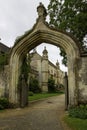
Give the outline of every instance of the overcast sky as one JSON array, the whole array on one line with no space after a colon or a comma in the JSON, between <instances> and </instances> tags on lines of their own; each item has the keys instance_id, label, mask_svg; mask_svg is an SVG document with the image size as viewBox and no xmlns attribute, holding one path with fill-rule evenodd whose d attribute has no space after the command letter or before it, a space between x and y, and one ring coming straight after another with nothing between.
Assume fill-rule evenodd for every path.
<instances>
[{"instance_id":1,"label":"overcast sky","mask_svg":"<svg viewBox=\"0 0 87 130\"><path fill-rule=\"evenodd\" d=\"M33 26L36 22L36 18L38 17L37 14L37 7L41 1L47 9L48 3L49 5L49 0L0 0L0 36L1 40L0 41L6 45L10 47L12 47L14 44L14 40L15 42L16 37L23 35L25 31L26 31L32 28ZM61 58L59 56L59 49L56 47L51 45L47 45L46 43L46 48L47 48L50 60L55 64L57 60L61 63ZM42 50L44 49L45 44L41 44L43 45L40 45L37 49L40 54L42 54ZM61 70L62 68L65 72L66 70L67 69L63 66L61 66Z\"/></svg>"}]
</instances>

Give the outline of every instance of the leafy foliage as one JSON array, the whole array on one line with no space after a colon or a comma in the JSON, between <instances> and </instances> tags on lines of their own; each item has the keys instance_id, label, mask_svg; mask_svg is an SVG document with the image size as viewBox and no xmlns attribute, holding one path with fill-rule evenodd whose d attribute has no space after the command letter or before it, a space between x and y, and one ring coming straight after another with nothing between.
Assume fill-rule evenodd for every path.
<instances>
[{"instance_id":1,"label":"leafy foliage","mask_svg":"<svg viewBox=\"0 0 87 130\"><path fill-rule=\"evenodd\" d=\"M86 30L87 26L87 0L50 0L50 2L48 6L48 11L50 18L50 22L49 22L51 26L53 26L61 30L63 30L67 32L69 32L75 36L73 37L76 37L79 41L80 44L83 45L85 41L85 44L87 44L87 40L83 40L85 39L84 38L86 39L87 35L87 28ZM63 49L61 49L61 54L64 58L62 63L66 65L66 61L67 59L66 54L65 54Z\"/></svg>"},{"instance_id":2,"label":"leafy foliage","mask_svg":"<svg viewBox=\"0 0 87 130\"><path fill-rule=\"evenodd\" d=\"M70 108L69 111L69 116L82 119L87 119L87 105L81 105L79 106L74 108Z\"/></svg>"},{"instance_id":3,"label":"leafy foliage","mask_svg":"<svg viewBox=\"0 0 87 130\"><path fill-rule=\"evenodd\" d=\"M27 57L24 57L23 62L22 60L21 73L22 75L23 73L26 83L28 79L29 67L27 61Z\"/></svg>"},{"instance_id":4,"label":"leafy foliage","mask_svg":"<svg viewBox=\"0 0 87 130\"><path fill-rule=\"evenodd\" d=\"M29 91L28 94L29 96L33 96L35 94L31 91Z\"/></svg>"},{"instance_id":5,"label":"leafy foliage","mask_svg":"<svg viewBox=\"0 0 87 130\"><path fill-rule=\"evenodd\" d=\"M0 57L0 70L4 68L4 64L5 66L8 62L8 55L6 54L2 54L1 52Z\"/></svg>"},{"instance_id":6,"label":"leafy foliage","mask_svg":"<svg viewBox=\"0 0 87 130\"><path fill-rule=\"evenodd\" d=\"M87 128L87 118L86 120L77 118L73 118L67 115L65 115L64 120L64 121L67 125L68 126L73 130L86 130Z\"/></svg>"},{"instance_id":7,"label":"leafy foliage","mask_svg":"<svg viewBox=\"0 0 87 130\"><path fill-rule=\"evenodd\" d=\"M4 109L9 107L9 103L8 99L4 98L0 98L0 110Z\"/></svg>"},{"instance_id":8,"label":"leafy foliage","mask_svg":"<svg viewBox=\"0 0 87 130\"><path fill-rule=\"evenodd\" d=\"M29 91L32 91L33 93L37 93L41 92L41 89L40 89L38 80L35 78L31 77L30 80L29 87Z\"/></svg>"},{"instance_id":9,"label":"leafy foliage","mask_svg":"<svg viewBox=\"0 0 87 130\"><path fill-rule=\"evenodd\" d=\"M21 91L22 83L22 78L24 78L25 84L28 85L27 81L28 83L28 79L29 67L27 60L27 56L25 56L22 61L21 70L20 75L18 81L19 79L18 84L18 91L20 92Z\"/></svg>"},{"instance_id":10,"label":"leafy foliage","mask_svg":"<svg viewBox=\"0 0 87 130\"><path fill-rule=\"evenodd\" d=\"M56 90L55 85L55 81L51 76L48 80L48 92L55 92Z\"/></svg>"}]
</instances>

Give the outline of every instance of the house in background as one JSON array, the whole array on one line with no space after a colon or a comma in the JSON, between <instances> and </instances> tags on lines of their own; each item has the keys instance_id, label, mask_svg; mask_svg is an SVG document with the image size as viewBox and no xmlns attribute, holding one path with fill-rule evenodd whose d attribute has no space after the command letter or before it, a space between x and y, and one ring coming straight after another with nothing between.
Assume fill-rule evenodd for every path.
<instances>
[{"instance_id":1,"label":"house in background","mask_svg":"<svg viewBox=\"0 0 87 130\"><path fill-rule=\"evenodd\" d=\"M31 57L31 61L30 64L31 68L31 72L34 72L35 70L36 74L35 73L31 73L30 75L36 77L37 77L37 78L39 82L39 84L42 90L42 91L46 92L44 91L48 91L48 84L47 86L48 82L48 80L51 76L55 81L55 85L59 85L60 84L64 85L64 74L66 74L62 71L61 71L59 66L58 59L55 66L50 60L49 62L48 56L48 52L45 46L44 49L42 53L42 57L40 54L39 55L36 49L35 48L31 54L30 52Z\"/></svg>"},{"instance_id":2,"label":"house in background","mask_svg":"<svg viewBox=\"0 0 87 130\"><path fill-rule=\"evenodd\" d=\"M7 55L10 51L10 48L2 43L0 41L0 97L7 97L9 89L8 84L7 80L8 82L9 80L8 74L9 72L9 67L6 65L8 64Z\"/></svg>"},{"instance_id":3,"label":"house in background","mask_svg":"<svg viewBox=\"0 0 87 130\"><path fill-rule=\"evenodd\" d=\"M30 78L31 76L37 78L39 82L39 86L40 86L43 92L47 92L48 90L48 80L51 76L55 81L55 85L62 84L64 85L64 81L63 83L64 77L64 72L60 70L59 64L57 60L56 65L54 65L50 60L49 62L48 56L48 52L46 48L45 46L44 49L42 53L42 57L36 50L35 48L31 54L30 52L31 58L30 67L31 65L30 74ZM5 70L0 72L0 97L4 96L7 97L9 91L9 87L8 87L9 85L7 81L9 81L9 77L7 76L9 72L9 66L7 65L5 65ZM10 52L10 48L5 45L4 44L0 42L0 55L8 54Z\"/></svg>"},{"instance_id":4,"label":"house in background","mask_svg":"<svg viewBox=\"0 0 87 130\"><path fill-rule=\"evenodd\" d=\"M0 41L0 54L8 53L10 50L10 48L2 43Z\"/></svg>"}]
</instances>

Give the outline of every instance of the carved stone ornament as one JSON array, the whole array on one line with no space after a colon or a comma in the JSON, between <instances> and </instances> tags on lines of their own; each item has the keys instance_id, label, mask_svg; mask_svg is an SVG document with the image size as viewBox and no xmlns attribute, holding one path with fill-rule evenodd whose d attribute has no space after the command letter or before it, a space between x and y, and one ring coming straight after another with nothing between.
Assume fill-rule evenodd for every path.
<instances>
[{"instance_id":1,"label":"carved stone ornament","mask_svg":"<svg viewBox=\"0 0 87 130\"><path fill-rule=\"evenodd\" d=\"M46 9L42 3L40 1L39 7L38 5L37 10L39 18L43 18L45 21L47 14Z\"/></svg>"}]
</instances>

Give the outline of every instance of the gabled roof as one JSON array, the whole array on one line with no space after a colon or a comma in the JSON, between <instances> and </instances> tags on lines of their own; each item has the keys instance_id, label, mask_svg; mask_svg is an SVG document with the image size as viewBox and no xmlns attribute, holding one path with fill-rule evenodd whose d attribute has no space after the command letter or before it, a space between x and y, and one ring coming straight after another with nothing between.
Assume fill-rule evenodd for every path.
<instances>
[{"instance_id":1,"label":"gabled roof","mask_svg":"<svg viewBox=\"0 0 87 130\"><path fill-rule=\"evenodd\" d=\"M5 53L9 52L10 48L2 43L0 41L0 52Z\"/></svg>"},{"instance_id":2,"label":"gabled roof","mask_svg":"<svg viewBox=\"0 0 87 130\"><path fill-rule=\"evenodd\" d=\"M40 59L41 61L42 57L37 51L35 52L30 53L31 57L34 57L32 56L37 55ZM56 68L56 65L54 64L48 59L49 65L54 66L52 67Z\"/></svg>"}]
</instances>

